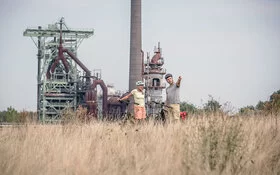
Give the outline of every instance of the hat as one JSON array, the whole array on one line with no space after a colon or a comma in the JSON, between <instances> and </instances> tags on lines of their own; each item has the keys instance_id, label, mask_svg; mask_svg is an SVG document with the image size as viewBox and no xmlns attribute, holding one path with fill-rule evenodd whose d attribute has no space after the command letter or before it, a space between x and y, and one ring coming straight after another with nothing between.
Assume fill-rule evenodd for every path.
<instances>
[{"instance_id":1,"label":"hat","mask_svg":"<svg viewBox=\"0 0 280 175\"><path fill-rule=\"evenodd\" d=\"M136 84L138 86L144 86L144 83L141 81L137 81Z\"/></svg>"},{"instance_id":2,"label":"hat","mask_svg":"<svg viewBox=\"0 0 280 175\"><path fill-rule=\"evenodd\" d=\"M165 79L168 79L169 77L173 77L172 74L169 73L165 75Z\"/></svg>"}]
</instances>

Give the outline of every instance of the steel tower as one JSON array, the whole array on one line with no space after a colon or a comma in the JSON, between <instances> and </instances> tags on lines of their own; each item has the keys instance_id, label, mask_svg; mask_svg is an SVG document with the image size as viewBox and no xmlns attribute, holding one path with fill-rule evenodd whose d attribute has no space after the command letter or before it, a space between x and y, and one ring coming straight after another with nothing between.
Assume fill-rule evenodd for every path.
<instances>
[{"instance_id":1,"label":"steel tower","mask_svg":"<svg viewBox=\"0 0 280 175\"><path fill-rule=\"evenodd\" d=\"M164 63L164 59L162 56L162 50L160 47L160 43L158 43L158 47L155 47L154 52L152 59L151 60L149 54L144 64L143 76L145 81L146 93L146 102L147 106L146 107L147 111L147 115L152 116L150 115L154 115L158 113L160 109L160 106L151 102L153 101L158 103L162 103L163 101L163 90L165 89L166 85L163 75L166 74L166 69L162 67Z\"/></svg>"},{"instance_id":2,"label":"steel tower","mask_svg":"<svg viewBox=\"0 0 280 175\"><path fill-rule=\"evenodd\" d=\"M94 29L84 30L74 30L69 28L66 24L63 18L55 24L50 24L44 28L40 26L37 28L27 28L22 35L31 37L38 50L37 57L38 62L37 81L37 105L38 119L44 122L47 121L59 120L65 110L70 108L75 110L80 105L86 105L85 94L90 85L90 78L93 78L88 70L77 57L77 50L83 40L92 36L94 33Z\"/></svg>"}]
</instances>

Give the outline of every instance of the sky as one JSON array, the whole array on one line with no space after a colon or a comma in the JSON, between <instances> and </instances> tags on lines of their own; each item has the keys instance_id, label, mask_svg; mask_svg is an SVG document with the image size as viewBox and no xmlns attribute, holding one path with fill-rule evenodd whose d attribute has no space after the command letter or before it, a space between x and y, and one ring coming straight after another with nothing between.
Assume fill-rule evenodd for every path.
<instances>
[{"instance_id":1,"label":"sky","mask_svg":"<svg viewBox=\"0 0 280 175\"><path fill-rule=\"evenodd\" d=\"M191 103L199 107L206 103L210 95L222 104L228 102L235 109L249 105L255 106L259 101L266 101L272 93L280 89L280 0L172 0L142 0L142 50L152 55L154 47L160 42L167 72L171 72L176 80L179 75L182 75L181 92L181 100ZM69 27L74 29L85 28L93 28L95 32L94 36L83 41L78 50L78 57L90 70L97 69L102 69L102 78L106 84L113 84L117 90L128 90L130 26L130 0L81 0L77 1L71 0L0 0L0 105L0 110L6 110L10 105L18 110L36 110L37 80L37 49L30 37L24 37L22 32L29 27L46 26L57 22L62 16Z\"/></svg>"}]
</instances>

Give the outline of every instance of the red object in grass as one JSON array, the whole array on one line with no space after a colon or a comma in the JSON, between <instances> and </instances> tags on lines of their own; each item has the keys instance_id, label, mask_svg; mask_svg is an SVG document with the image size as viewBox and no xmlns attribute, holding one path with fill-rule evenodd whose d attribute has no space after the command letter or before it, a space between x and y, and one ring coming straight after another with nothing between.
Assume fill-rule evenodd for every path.
<instances>
[{"instance_id":1,"label":"red object in grass","mask_svg":"<svg viewBox=\"0 0 280 175\"><path fill-rule=\"evenodd\" d=\"M181 113L180 111L180 116L182 120L185 120L187 116L187 112L186 111L182 111Z\"/></svg>"}]
</instances>

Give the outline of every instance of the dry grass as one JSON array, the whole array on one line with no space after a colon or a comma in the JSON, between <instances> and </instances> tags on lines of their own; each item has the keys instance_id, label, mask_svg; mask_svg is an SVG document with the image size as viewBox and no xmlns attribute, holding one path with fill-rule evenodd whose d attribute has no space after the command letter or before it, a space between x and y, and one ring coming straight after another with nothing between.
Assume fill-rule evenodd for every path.
<instances>
[{"instance_id":1,"label":"dry grass","mask_svg":"<svg viewBox=\"0 0 280 175\"><path fill-rule=\"evenodd\" d=\"M151 122L139 125L120 125L116 123L95 122L88 124L44 125L33 124L15 127L0 128L0 174L19 174L23 175L44 174L119 174L123 175L140 174L218 174L280 174L280 122L276 123L274 117L236 117L232 118L219 116L204 117L188 118L184 123L164 125L155 125Z\"/></svg>"}]
</instances>

